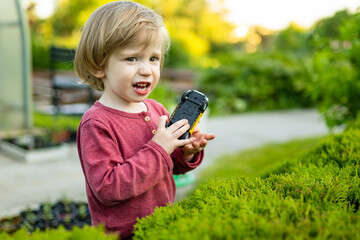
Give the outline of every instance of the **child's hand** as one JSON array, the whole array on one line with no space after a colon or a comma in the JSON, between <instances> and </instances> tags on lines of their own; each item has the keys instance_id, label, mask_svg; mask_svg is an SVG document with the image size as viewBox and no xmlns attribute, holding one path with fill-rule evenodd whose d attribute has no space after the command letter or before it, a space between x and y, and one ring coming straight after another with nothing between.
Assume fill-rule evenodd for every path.
<instances>
[{"instance_id":1,"label":"child's hand","mask_svg":"<svg viewBox=\"0 0 360 240\"><path fill-rule=\"evenodd\" d=\"M194 154L199 152L203 150L206 146L208 142L209 141L214 139L216 135L212 134L201 133L199 128L197 126L190 137L194 139L195 140L190 143L185 145L183 149L184 154L187 161L191 161L192 159Z\"/></svg>"},{"instance_id":2,"label":"child's hand","mask_svg":"<svg viewBox=\"0 0 360 240\"><path fill-rule=\"evenodd\" d=\"M177 139L186 132L190 127L187 120L185 119L180 120L167 128L165 126L166 122L169 118L166 116L161 116L159 121L158 128L152 140L161 146L170 154L177 148L191 143L191 142L195 140L195 138L191 138L182 140Z\"/></svg>"}]
</instances>

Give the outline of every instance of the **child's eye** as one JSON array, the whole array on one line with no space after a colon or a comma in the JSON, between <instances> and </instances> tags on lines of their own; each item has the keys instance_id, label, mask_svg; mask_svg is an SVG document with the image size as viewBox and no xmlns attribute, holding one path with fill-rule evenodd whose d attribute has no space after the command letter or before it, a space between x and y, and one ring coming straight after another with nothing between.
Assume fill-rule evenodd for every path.
<instances>
[{"instance_id":1,"label":"child's eye","mask_svg":"<svg viewBox=\"0 0 360 240\"><path fill-rule=\"evenodd\" d=\"M134 57L133 57L126 58L126 61L133 62L137 61L136 60L136 58Z\"/></svg>"},{"instance_id":2,"label":"child's eye","mask_svg":"<svg viewBox=\"0 0 360 240\"><path fill-rule=\"evenodd\" d=\"M150 60L152 62L154 62L159 61L159 57L151 57Z\"/></svg>"}]
</instances>

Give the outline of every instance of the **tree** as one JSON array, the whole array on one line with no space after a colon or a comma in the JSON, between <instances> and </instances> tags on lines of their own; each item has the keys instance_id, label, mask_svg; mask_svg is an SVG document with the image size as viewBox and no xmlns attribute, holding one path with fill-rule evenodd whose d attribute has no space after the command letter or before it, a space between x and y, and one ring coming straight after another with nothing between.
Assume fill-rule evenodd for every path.
<instances>
[{"instance_id":1,"label":"tree","mask_svg":"<svg viewBox=\"0 0 360 240\"><path fill-rule=\"evenodd\" d=\"M298 52L304 52L308 50L307 42L308 32L308 31L300 27L294 23L291 23L287 28L279 32L273 36L273 42L272 47L277 51L290 51L294 53Z\"/></svg>"},{"instance_id":2,"label":"tree","mask_svg":"<svg viewBox=\"0 0 360 240\"><path fill-rule=\"evenodd\" d=\"M210 47L211 43L227 42L231 35L234 26L225 20L225 16L226 12L220 0L218 9L214 10L210 4L205 0L174 0L170 1L152 0L139 0L138 2L154 10L163 17L169 31L170 36L174 43L170 52L174 54L168 64L173 66L180 65L198 65L202 57L210 52ZM67 0L61 0L51 20L55 35L60 36L69 36L77 33L88 17L96 8L110 1L111 0L79 0L75 1Z\"/></svg>"},{"instance_id":3,"label":"tree","mask_svg":"<svg viewBox=\"0 0 360 240\"><path fill-rule=\"evenodd\" d=\"M360 62L359 58L360 54L360 11L343 20L337 27L337 29L329 31L318 37L319 44L314 46L318 48L314 55L313 62L313 70L312 81L308 87L308 91L318 103L319 108L323 115L329 127L345 124L356 119L360 114ZM336 13L334 17L338 16Z\"/></svg>"}]
</instances>

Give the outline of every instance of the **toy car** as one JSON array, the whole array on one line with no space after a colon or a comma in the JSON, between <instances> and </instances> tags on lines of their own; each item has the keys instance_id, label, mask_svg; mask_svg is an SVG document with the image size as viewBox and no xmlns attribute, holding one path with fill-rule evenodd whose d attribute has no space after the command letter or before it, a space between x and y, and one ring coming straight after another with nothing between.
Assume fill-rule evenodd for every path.
<instances>
[{"instance_id":1,"label":"toy car","mask_svg":"<svg viewBox=\"0 0 360 240\"><path fill-rule=\"evenodd\" d=\"M198 91L194 90L189 90L183 94L180 101L171 116L169 121L166 125L166 128L178 121L182 119L187 119L190 126L190 129L181 136L180 135L179 139L186 139L190 137L195 128L206 109L208 105L208 98L202 93Z\"/></svg>"}]
</instances>

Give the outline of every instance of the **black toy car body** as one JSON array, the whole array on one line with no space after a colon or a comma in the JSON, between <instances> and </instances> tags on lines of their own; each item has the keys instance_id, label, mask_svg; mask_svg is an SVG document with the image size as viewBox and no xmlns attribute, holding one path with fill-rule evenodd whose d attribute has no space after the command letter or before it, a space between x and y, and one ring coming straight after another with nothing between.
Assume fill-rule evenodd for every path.
<instances>
[{"instance_id":1,"label":"black toy car body","mask_svg":"<svg viewBox=\"0 0 360 240\"><path fill-rule=\"evenodd\" d=\"M182 119L187 119L191 128L178 139L186 139L190 137L192 133L199 121L206 109L208 105L208 98L202 93L198 91L194 90L189 90L182 95L181 99L176 108L172 114L169 121L166 126L167 127Z\"/></svg>"}]
</instances>

